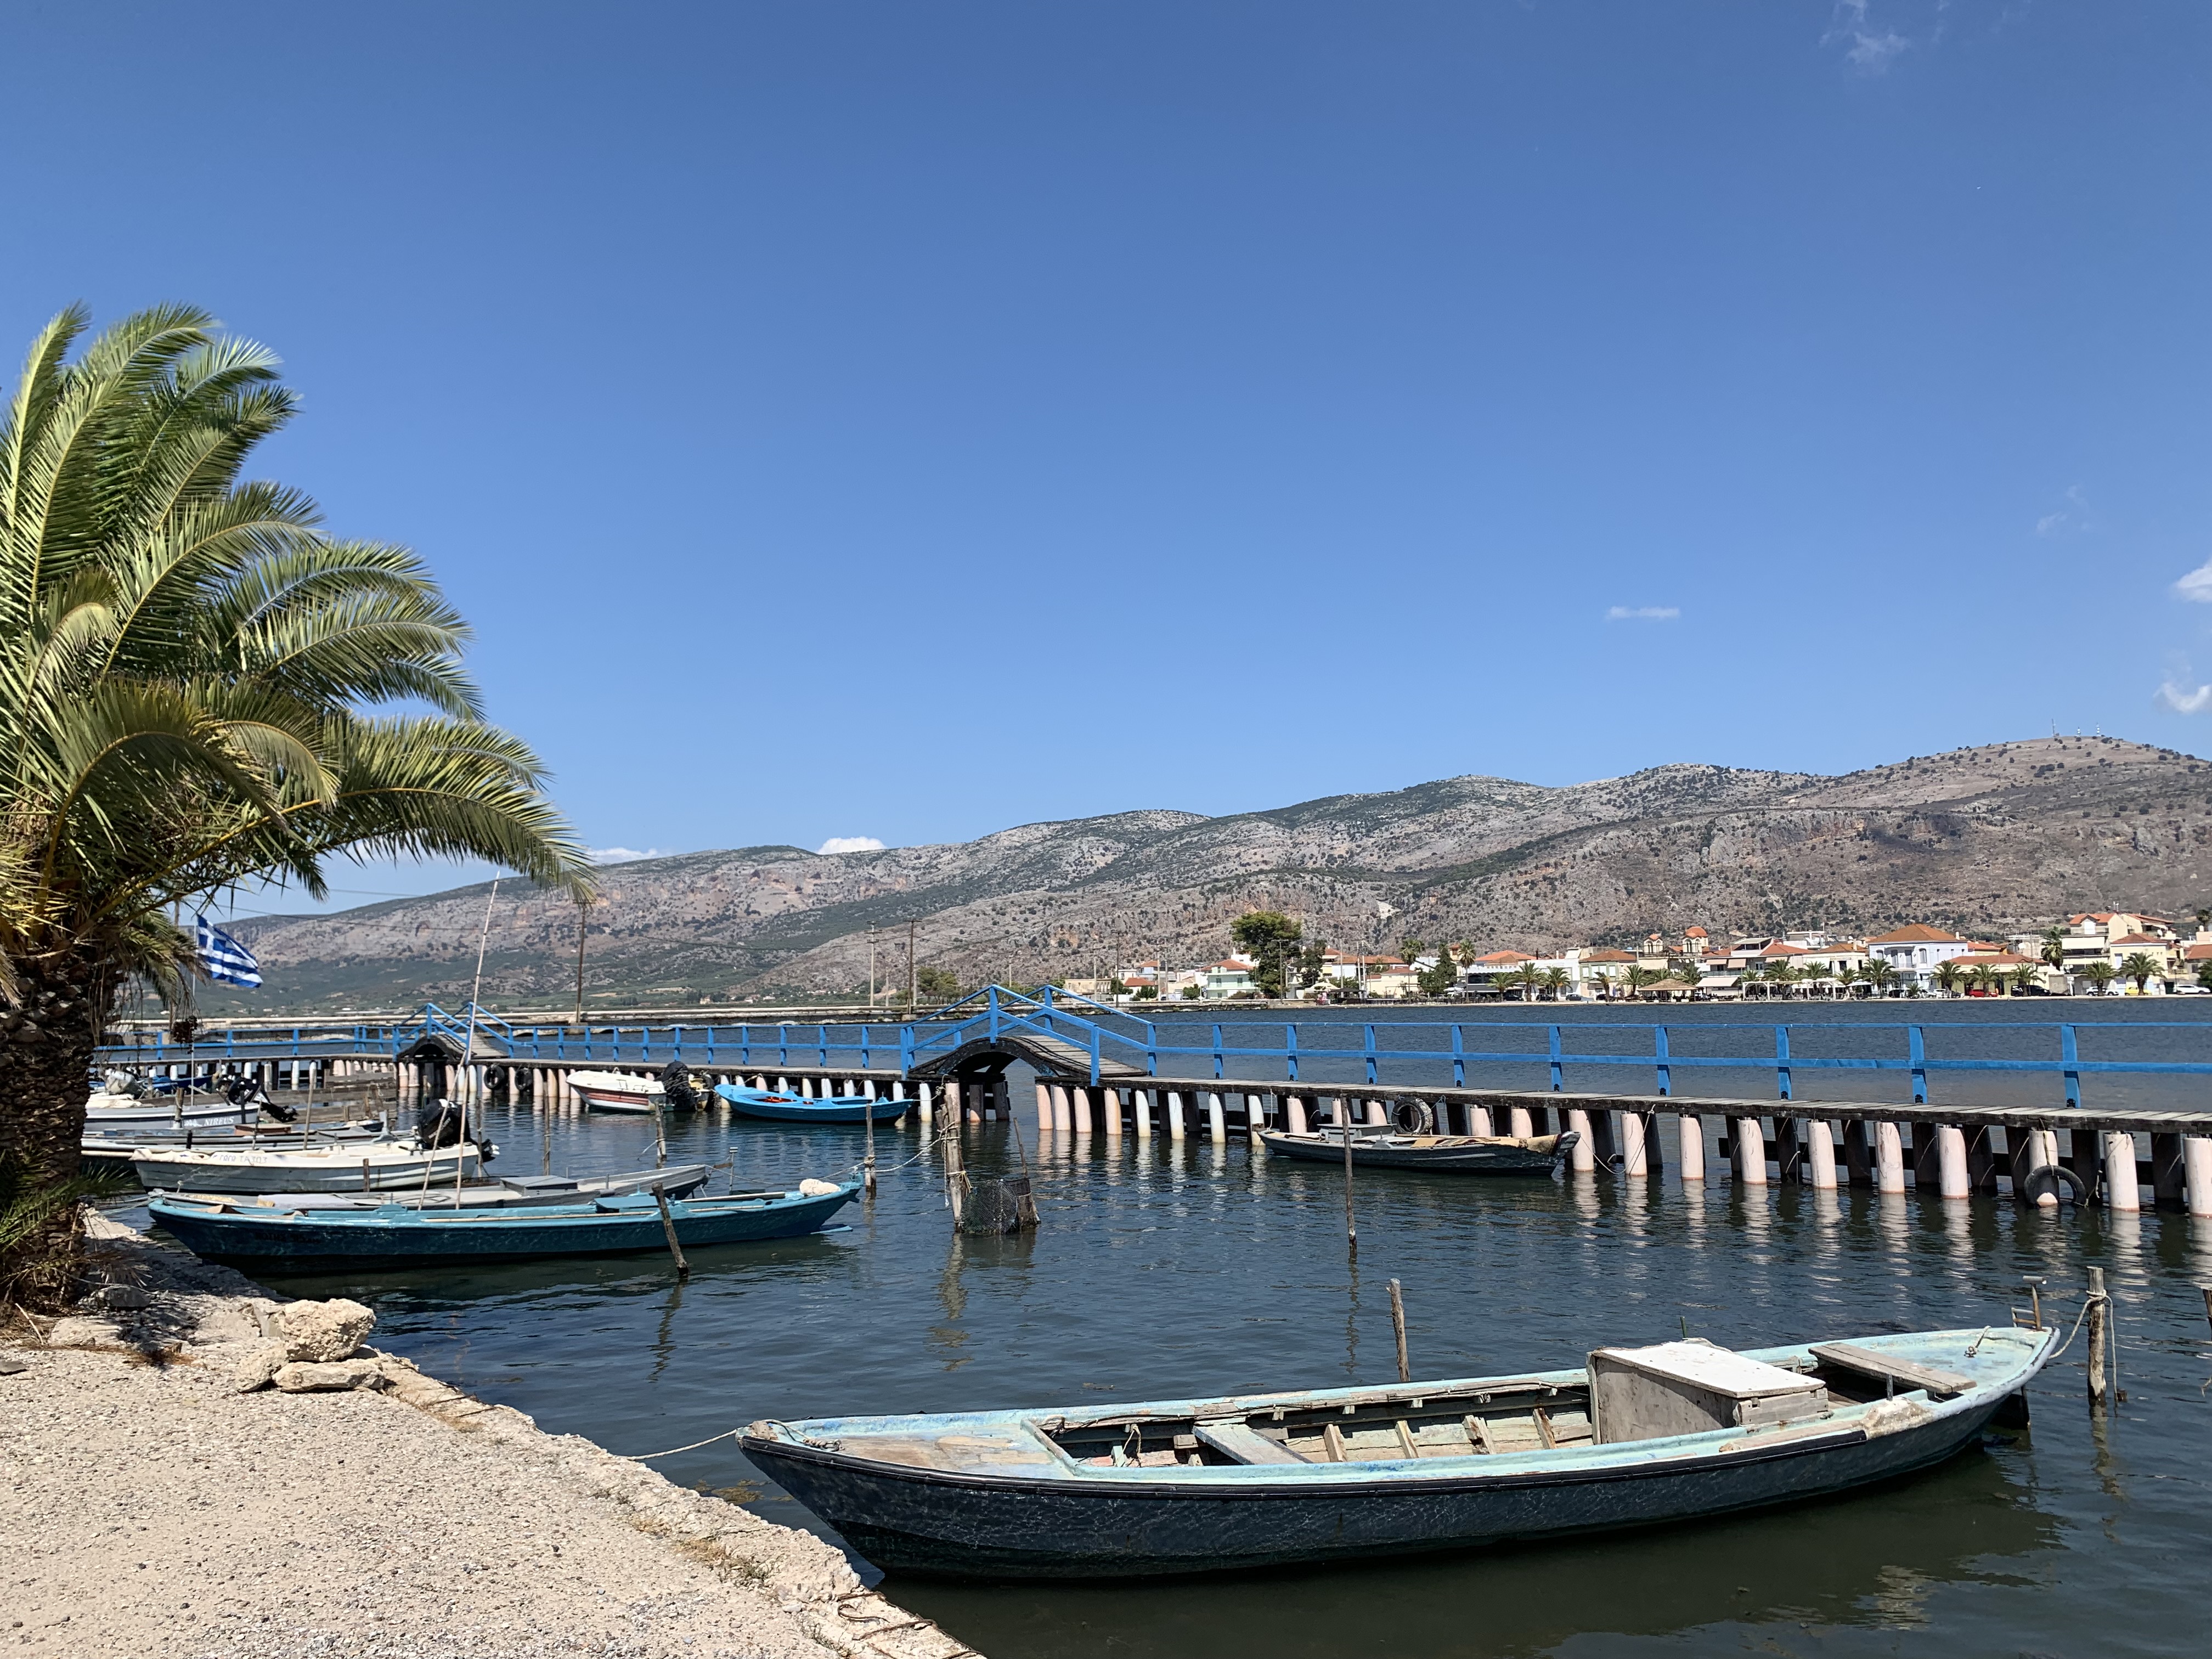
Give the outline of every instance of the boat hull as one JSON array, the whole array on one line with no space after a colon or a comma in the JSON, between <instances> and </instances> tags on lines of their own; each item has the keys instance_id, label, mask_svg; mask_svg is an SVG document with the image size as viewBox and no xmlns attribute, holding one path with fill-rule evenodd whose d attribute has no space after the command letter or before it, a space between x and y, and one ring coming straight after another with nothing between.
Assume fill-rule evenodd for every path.
<instances>
[{"instance_id":1,"label":"boat hull","mask_svg":"<svg viewBox=\"0 0 2212 1659\"><path fill-rule=\"evenodd\" d=\"M665 1103L665 1097L580 1085L573 1090L592 1110L650 1115L662 1109Z\"/></svg>"},{"instance_id":2,"label":"boat hull","mask_svg":"<svg viewBox=\"0 0 2212 1659\"><path fill-rule=\"evenodd\" d=\"M723 1085L714 1091L738 1115L751 1118L787 1122L838 1124L860 1124L872 1117L878 1122L896 1121L914 1107L914 1102L857 1096L807 1098Z\"/></svg>"},{"instance_id":3,"label":"boat hull","mask_svg":"<svg viewBox=\"0 0 2212 1659\"><path fill-rule=\"evenodd\" d=\"M880 1567L924 1574L985 1578L1088 1578L1178 1575L1406 1555L1683 1522L1815 1498L1908 1474L1960 1453L2045 1362L2056 1332L1991 1335L1977 1387L1942 1401L1913 1392L1770 1431L1732 1429L1602 1445L1589 1443L1529 1453L1319 1463L1297 1459L1228 1468L1096 1468L1056 1452L1048 1434L1057 1426L1105 1416L1164 1421L1193 1413L1188 1401L1099 1409L754 1424L740 1441L746 1456ZM1271 1402L1307 1411L1360 1391L1253 1396L1197 1405L1195 1413L1264 1418ZM929 1445L988 1449L963 1468L932 1465ZM1442 1395L1487 1386L1480 1381L1402 1385L1392 1394ZM1571 1389L1584 1372L1547 1373L1533 1381ZM1805 1351L1771 1350L1766 1358L1806 1360ZM1963 1351L1976 1332L1948 1333Z\"/></svg>"},{"instance_id":4,"label":"boat hull","mask_svg":"<svg viewBox=\"0 0 2212 1659\"><path fill-rule=\"evenodd\" d=\"M88 1105L83 1130L87 1135L173 1133L180 1129L202 1133L252 1124L258 1117L258 1107L234 1105L221 1100L187 1104L173 1100L149 1099L122 1105Z\"/></svg>"},{"instance_id":5,"label":"boat hull","mask_svg":"<svg viewBox=\"0 0 2212 1659\"><path fill-rule=\"evenodd\" d=\"M1352 1161L1355 1169L1392 1168L1463 1175L1548 1176L1560 1156L1571 1148L1576 1138L1571 1133L1555 1137L1531 1138L1547 1144L1540 1149L1505 1140L1468 1140L1463 1145L1393 1146L1379 1138L1364 1139L1355 1134L1352 1145ZM1273 1155L1300 1160L1342 1165L1346 1155L1342 1139L1264 1131L1262 1139Z\"/></svg>"},{"instance_id":6,"label":"boat hull","mask_svg":"<svg viewBox=\"0 0 2212 1659\"><path fill-rule=\"evenodd\" d=\"M346 1193L416 1188L475 1178L481 1174L482 1158L474 1145L440 1149L431 1153L392 1153L388 1142L380 1152L371 1146L335 1148L327 1157L273 1152L228 1152L197 1154L169 1150L147 1152L131 1160L138 1180L146 1189L232 1194Z\"/></svg>"},{"instance_id":7,"label":"boat hull","mask_svg":"<svg viewBox=\"0 0 2212 1659\"><path fill-rule=\"evenodd\" d=\"M668 1243L659 1208L650 1199L624 1198L592 1206L441 1215L390 1208L358 1215L309 1211L280 1214L245 1214L164 1195L149 1203L154 1220L202 1257L246 1265L258 1273L327 1272L363 1267L499 1262L665 1252ZM824 1194L787 1194L771 1200L693 1200L670 1203L670 1218L685 1249L798 1237L817 1231L860 1190L856 1182Z\"/></svg>"}]
</instances>

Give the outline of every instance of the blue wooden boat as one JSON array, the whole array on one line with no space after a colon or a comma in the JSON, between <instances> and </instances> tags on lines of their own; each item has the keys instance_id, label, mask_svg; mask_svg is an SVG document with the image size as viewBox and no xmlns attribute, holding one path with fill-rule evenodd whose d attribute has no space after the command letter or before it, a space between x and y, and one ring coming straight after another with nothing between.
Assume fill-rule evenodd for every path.
<instances>
[{"instance_id":1,"label":"blue wooden boat","mask_svg":"<svg viewBox=\"0 0 2212 1659\"><path fill-rule=\"evenodd\" d=\"M854 1096L807 1097L765 1090L725 1084L715 1086L714 1093L739 1115L753 1118L803 1123L864 1123L871 1115L878 1122L895 1121L916 1105L914 1101Z\"/></svg>"},{"instance_id":2,"label":"blue wooden boat","mask_svg":"<svg viewBox=\"0 0 2212 1659\"><path fill-rule=\"evenodd\" d=\"M1548 1176L1579 1141L1577 1132L1530 1137L1479 1137L1411 1133L1369 1128L1364 1133L1355 1125L1350 1148L1350 1160L1357 1168L1395 1168L1455 1174ZM1328 1125L1314 1132L1263 1131L1261 1139L1274 1156L1341 1165L1346 1155L1344 1129Z\"/></svg>"},{"instance_id":3,"label":"blue wooden boat","mask_svg":"<svg viewBox=\"0 0 2212 1659\"><path fill-rule=\"evenodd\" d=\"M1885 1335L1737 1353L1693 1340L1597 1352L1578 1370L1369 1388L1025 1411L754 1422L741 1440L745 1455L880 1566L927 1573L996 1578L1147 1576L1398 1555L1693 1519L1814 1498L1922 1469L1968 1447L2001 1412L2025 1423L2024 1387L2051 1355L2056 1332L2005 1328Z\"/></svg>"},{"instance_id":4,"label":"blue wooden boat","mask_svg":"<svg viewBox=\"0 0 2212 1659\"><path fill-rule=\"evenodd\" d=\"M337 1212L313 1206L278 1210L215 1194L157 1194L147 1206L155 1221L199 1255L248 1265L257 1273L323 1271L373 1266L408 1267L460 1262L492 1262L666 1251L666 1238L656 1199L647 1193L601 1198L589 1203L440 1212L390 1204L363 1211ZM678 1240L687 1249L801 1236L817 1231L861 1190L856 1181L815 1192L756 1193L672 1200L668 1207Z\"/></svg>"}]
</instances>

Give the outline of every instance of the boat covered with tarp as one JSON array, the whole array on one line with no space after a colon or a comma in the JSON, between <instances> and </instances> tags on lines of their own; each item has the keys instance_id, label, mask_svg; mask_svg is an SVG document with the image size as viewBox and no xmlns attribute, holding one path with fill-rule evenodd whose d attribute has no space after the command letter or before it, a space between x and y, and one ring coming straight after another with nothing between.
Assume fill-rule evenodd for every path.
<instances>
[{"instance_id":1,"label":"boat covered with tarp","mask_svg":"<svg viewBox=\"0 0 2212 1659\"><path fill-rule=\"evenodd\" d=\"M1027 1410L754 1422L740 1439L744 1455L874 1563L885 1568L986 1578L1138 1577L1387 1557L1684 1521L1816 1498L1927 1468L1973 1444L1992 1419L2025 1424L2024 1387L2051 1355L2055 1332L2006 1327L1881 1335L1737 1352L1692 1339L1638 1348L1598 1349L1574 1370L1373 1387Z\"/></svg>"},{"instance_id":2,"label":"boat covered with tarp","mask_svg":"<svg viewBox=\"0 0 2212 1659\"><path fill-rule=\"evenodd\" d=\"M808 1181L796 1189L668 1200L647 1192L599 1198L586 1203L440 1212L394 1204L339 1212L315 1205L275 1210L216 1195L156 1194L147 1205L155 1222L200 1256L246 1264L259 1273L610 1255L666 1251L671 1230L684 1249L800 1236L817 1231L860 1192L860 1183Z\"/></svg>"}]
</instances>

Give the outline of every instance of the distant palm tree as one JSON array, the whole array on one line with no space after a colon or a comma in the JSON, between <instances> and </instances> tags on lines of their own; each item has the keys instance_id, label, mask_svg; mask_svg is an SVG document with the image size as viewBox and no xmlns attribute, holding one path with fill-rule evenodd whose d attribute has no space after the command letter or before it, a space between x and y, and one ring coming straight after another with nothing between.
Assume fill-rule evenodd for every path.
<instances>
[{"instance_id":1,"label":"distant palm tree","mask_svg":"<svg viewBox=\"0 0 2212 1659\"><path fill-rule=\"evenodd\" d=\"M2146 991L2148 980L2160 972L2160 963L2146 953L2139 951L2129 954L2119 964L2119 974L2134 981L2137 994L2142 994Z\"/></svg>"},{"instance_id":2,"label":"distant palm tree","mask_svg":"<svg viewBox=\"0 0 2212 1659\"><path fill-rule=\"evenodd\" d=\"M1876 996L1883 994L1896 977L1895 967L1885 958L1875 956L1859 970L1858 978L1870 987Z\"/></svg>"},{"instance_id":3,"label":"distant palm tree","mask_svg":"<svg viewBox=\"0 0 2212 1659\"><path fill-rule=\"evenodd\" d=\"M2118 975L2118 971L2109 960L2100 958L2086 964L2081 973L2081 976L2089 981L2093 988L2093 994L2106 995L2111 984Z\"/></svg>"},{"instance_id":4,"label":"distant palm tree","mask_svg":"<svg viewBox=\"0 0 2212 1659\"><path fill-rule=\"evenodd\" d=\"M1767 964L1764 975L1766 981L1786 994L1799 978L1798 970L1787 960L1778 958Z\"/></svg>"},{"instance_id":5,"label":"distant palm tree","mask_svg":"<svg viewBox=\"0 0 2212 1659\"><path fill-rule=\"evenodd\" d=\"M1595 990L1601 1000L1611 1000L1616 986L1611 975L1601 969L1592 974L1588 982ZM2207 967L2212 969L2212 963L2208 963Z\"/></svg>"},{"instance_id":6,"label":"distant palm tree","mask_svg":"<svg viewBox=\"0 0 2212 1659\"><path fill-rule=\"evenodd\" d=\"M1828 983L1834 976L1836 969L1830 963L1820 962L1807 966L1802 971L1805 978L1813 982L1815 989L1825 991L1828 988Z\"/></svg>"},{"instance_id":7,"label":"distant palm tree","mask_svg":"<svg viewBox=\"0 0 2212 1659\"><path fill-rule=\"evenodd\" d=\"M1955 994L1966 973L1954 960L1947 959L1937 965L1935 975L1938 986L1948 996Z\"/></svg>"},{"instance_id":8,"label":"distant palm tree","mask_svg":"<svg viewBox=\"0 0 2212 1659\"><path fill-rule=\"evenodd\" d=\"M1571 975L1564 966L1554 966L1544 971L1541 980L1541 988L1551 994L1553 1000L1558 1000L1571 984Z\"/></svg>"},{"instance_id":9,"label":"distant palm tree","mask_svg":"<svg viewBox=\"0 0 2212 1659\"><path fill-rule=\"evenodd\" d=\"M2041 960L2053 969L2063 972L2066 963L2065 957L2067 935L2063 927L2054 926L2045 932L2039 954Z\"/></svg>"},{"instance_id":10,"label":"distant palm tree","mask_svg":"<svg viewBox=\"0 0 2212 1659\"><path fill-rule=\"evenodd\" d=\"M1632 1000L1644 988L1657 981L1662 976L1656 970L1644 967L1639 963L1627 968L1624 976L1629 995Z\"/></svg>"},{"instance_id":11,"label":"distant palm tree","mask_svg":"<svg viewBox=\"0 0 2212 1659\"><path fill-rule=\"evenodd\" d=\"M2027 994L2042 989L2041 970L2032 965L2023 964L2013 969L2012 977L2014 994Z\"/></svg>"},{"instance_id":12,"label":"distant palm tree","mask_svg":"<svg viewBox=\"0 0 2212 1659\"><path fill-rule=\"evenodd\" d=\"M1998 971L1988 963L1976 964L1969 972L1968 981L1971 988L1985 995L1990 994L1996 988L1998 980Z\"/></svg>"}]
</instances>

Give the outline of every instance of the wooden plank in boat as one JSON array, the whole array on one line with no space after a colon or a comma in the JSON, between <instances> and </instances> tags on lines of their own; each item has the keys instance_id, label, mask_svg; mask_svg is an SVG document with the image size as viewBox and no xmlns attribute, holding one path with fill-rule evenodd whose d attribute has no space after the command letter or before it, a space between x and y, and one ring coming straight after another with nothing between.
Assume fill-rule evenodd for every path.
<instances>
[{"instance_id":1,"label":"wooden plank in boat","mask_svg":"<svg viewBox=\"0 0 2212 1659\"><path fill-rule=\"evenodd\" d=\"M1285 1445L1259 1433L1238 1419L1216 1421L1195 1423L1194 1433L1199 1442L1243 1464L1302 1464L1310 1461Z\"/></svg>"},{"instance_id":2,"label":"wooden plank in boat","mask_svg":"<svg viewBox=\"0 0 2212 1659\"><path fill-rule=\"evenodd\" d=\"M1851 1343L1813 1344L1809 1350L1817 1358L1840 1368L1880 1379L1893 1379L1911 1388L1925 1389L1932 1397L1947 1397L1971 1391L1977 1384L1972 1376L1930 1367Z\"/></svg>"}]
</instances>

